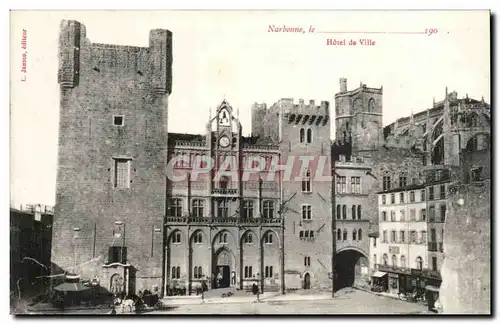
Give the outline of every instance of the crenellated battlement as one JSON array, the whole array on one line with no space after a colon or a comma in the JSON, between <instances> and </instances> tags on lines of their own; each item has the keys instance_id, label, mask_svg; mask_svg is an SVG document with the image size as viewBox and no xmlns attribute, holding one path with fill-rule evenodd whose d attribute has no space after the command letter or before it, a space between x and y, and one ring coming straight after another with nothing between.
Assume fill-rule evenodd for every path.
<instances>
[{"instance_id":1,"label":"crenellated battlement","mask_svg":"<svg viewBox=\"0 0 500 324\"><path fill-rule=\"evenodd\" d=\"M62 20L60 28L59 67L58 81L62 89L70 89L78 86L82 74L92 75L92 79L100 76L104 78L110 75L118 73L123 76L124 72L143 82L146 77L151 83L153 92L161 95L166 93L170 94L172 85L172 33L167 30L159 29L151 30L149 37L149 47L127 46L111 44L93 43L86 37L86 27L78 21L70 20Z\"/></svg>"},{"instance_id":2,"label":"crenellated battlement","mask_svg":"<svg viewBox=\"0 0 500 324\"><path fill-rule=\"evenodd\" d=\"M340 90L339 92L335 94L335 98L343 97L345 96L349 97L357 94L361 92L371 93L376 94L382 95L383 93L383 85L379 88L375 88L369 87L361 82L360 83L359 87L356 88L352 90L347 90L347 79L345 78L340 78L339 80Z\"/></svg>"},{"instance_id":3,"label":"crenellated battlement","mask_svg":"<svg viewBox=\"0 0 500 324\"><path fill-rule=\"evenodd\" d=\"M284 98L273 104L273 107L281 107L285 113L293 113L314 114L318 114L326 116L330 116L329 106L330 106L328 101L321 101L319 106L316 104L315 100L309 100L307 104L304 99L295 100L291 98Z\"/></svg>"}]
</instances>

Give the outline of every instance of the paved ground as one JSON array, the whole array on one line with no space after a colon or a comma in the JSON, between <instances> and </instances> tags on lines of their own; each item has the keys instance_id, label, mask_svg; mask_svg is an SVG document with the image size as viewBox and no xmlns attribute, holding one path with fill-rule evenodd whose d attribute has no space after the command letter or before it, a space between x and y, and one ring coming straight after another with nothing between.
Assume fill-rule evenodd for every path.
<instances>
[{"instance_id":1,"label":"paved ground","mask_svg":"<svg viewBox=\"0 0 500 324\"><path fill-rule=\"evenodd\" d=\"M261 295L261 303L255 303L256 299L253 295L242 292L227 298L221 298L216 294L210 295L202 302L201 297L191 296L185 296L181 298L162 300L169 309L160 311L148 311L143 315L161 315L180 314L184 315L201 314L211 314L215 315L224 314L375 314L379 315L388 314L429 314L426 305L422 303L413 303L378 295L368 292L351 288L345 288L336 293L332 300L331 292L300 291L283 295L275 292L269 292ZM73 309L62 312L58 310L49 311L33 310L27 313L36 314L52 314L57 313L62 315L67 314L110 314L110 309L106 307L98 309ZM117 309L117 315L121 315L121 310Z\"/></svg>"},{"instance_id":2,"label":"paved ground","mask_svg":"<svg viewBox=\"0 0 500 324\"><path fill-rule=\"evenodd\" d=\"M387 297L379 296L364 291L347 288L338 292L333 300L329 293L292 294L268 296L262 298L261 303L254 303L255 298L249 297L240 297L238 302L234 297L227 298L224 303L222 300L210 298L206 300L204 304L177 305L167 311L157 311L148 313L148 315L159 314L239 314L418 314L427 313L425 304L419 303L411 303Z\"/></svg>"}]
</instances>

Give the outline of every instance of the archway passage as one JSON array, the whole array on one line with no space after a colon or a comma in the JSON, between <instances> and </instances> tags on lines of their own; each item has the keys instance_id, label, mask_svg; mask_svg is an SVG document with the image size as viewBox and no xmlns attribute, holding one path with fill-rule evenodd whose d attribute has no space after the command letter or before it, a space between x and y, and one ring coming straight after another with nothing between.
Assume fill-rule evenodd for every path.
<instances>
[{"instance_id":1,"label":"archway passage","mask_svg":"<svg viewBox=\"0 0 500 324\"><path fill-rule=\"evenodd\" d=\"M367 266L368 262L367 258L359 252L354 250L345 250L340 252L336 256L336 275L335 286L336 290L338 290L347 287L351 287L358 284L361 284L365 279L362 268Z\"/></svg>"}]
</instances>

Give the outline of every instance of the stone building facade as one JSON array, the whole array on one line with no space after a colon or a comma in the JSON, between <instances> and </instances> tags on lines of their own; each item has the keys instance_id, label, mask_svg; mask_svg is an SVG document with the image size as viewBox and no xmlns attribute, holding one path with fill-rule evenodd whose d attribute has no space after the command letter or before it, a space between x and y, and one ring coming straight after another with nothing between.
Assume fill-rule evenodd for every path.
<instances>
[{"instance_id":1,"label":"stone building facade","mask_svg":"<svg viewBox=\"0 0 500 324\"><path fill-rule=\"evenodd\" d=\"M492 314L492 301L491 244L491 200L492 196L491 185L491 149L486 149L474 152L461 152L460 157L462 162L460 176L450 185L447 206L448 214L454 216L446 218L443 244L444 260L440 270L443 280L439 292L439 298L443 314Z\"/></svg>"},{"instance_id":2,"label":"stone building facade","mask_svg":"<svg viewBox=\"0 0 500 324\"><path fill-rule=\"evenodd\" d=\"M340 92L335 95L337 113L335 117L336 133L336 139L332 146L335 163L335 197L336 211L337 269L344 283L348 285L352 284L361 285L368 283L370 275L375 269L370 267L370 240L368 236L369 228L379 222L378 204L379 200L377 193L381 191L404 187L411 184L420 183L421 175L422 156L421 151L407 147L386 145L382 126L383 108L383 88L371 88L361 83L357 89L347 91L347 79L340 78Z\"/></svg>"},{"instance_id":3,"label":"stone building facade","mask_svg":"<svg viewBox=\"0 0 500 324\"><path fill-rule=\"evenodd\" d=\"M284 276L287 287L292 288L322 288L331 287L332 281L332 271L333 237L331 200L332 196L331 165L331 150L330 135L331 117L329 104L326 100L317 105L312 99L307 105L302 99L294 103L292 99L287 98L280 100L269 107L261 120L253 120L252 135L269 138L279 144L280 160L289 166L293 166L291 175L282 174L281 195L284 229L283 233L285 262ZM260 124L264 126L264 134L259 133ZM303 161L309 161L308 166Z\"/></svg>"},{"instance_id":4,"label":"stone building facade","mask_svg":"<svg viewBox=\"0 0 500 324\"><path fill-rule=\"evenodd\" d=\"M174 161L172 168L179 180L169 182L167 188L168 209L165 222L167 234L166 277L166 287L177 285L192 288L200 285L204 279L214 288L234 287L241 290L256 283L270 289L279 289L282 279L280 275L282 264L282 215L280 215L280 178L269 179L269 175L272 170L271 162L279 161L280 153L278 145L269 139L241 136L241 125L230 105L225 101L218 107L216 116L208 121L205 135L179 134L169 134L169 161Z\"/></svg>"},{"instance_id":5,"label":"stone building facade","mask_svg":"<svg viewBox=\"0 0 500 324\"><path fill-rule=\"evenodd\" d=\"M93 43L87 38L85 26L78 22L70 20L61 22L59 48L60 122L59 131L59 150L54 227L54 242L52 249L53 272L64 271L75 271L84 278L99 278L102 286L115 292L128 292L130 287L158 291L162 286L164 245L163 240L164 227L166 182L168 98L171 92L172 34L167 30L151 30L149 37L149 47L122 46Z\"/></svg>"},{"instance_id":6,"label":"stone building facade","mask_svg":"<svg viewBox=\"0 0 500 324\"><path fill-rule=\"evenodd\" d=\"M459 98L456 91L449 93L446 88L444 99L438 102L433 102L432 107L408 117L400 118L393 123L385 127L384 132L386 141L386 145L395 147L414 148L422 152L422 168L420 178L425 184L427 199L428 252L429 270L433 272L439 271L443 263L444 258L443 249L443 241L445 234L444 225L446 221L449 190L452 181L458 177L463 163L460 159L462 152L478 152L490 148L491 120L491 107L483 99L479 100L467 97Z\"/></svg>"},{"instance_id":7,"label":"stone building facade","mask_svg":"<svg viewBox=\"0 0 500 324\"><path fill-rule=\"evenodd\" d=\"M53 272L69 271L78 273L82 278L98 278L102 286L113 292L132 292L146 289L161 293L176 285L187 288L188 292L205 280L213 287L232 287L242 289L257 282L263 290L294 288L328 288L339 274L344 275L338 281L368 277L369 245L368 232L372 224L378 223L378 192L422 183L422 165L455 162L450 146L482 148L490 142L484 136L489 116L487 104L470 99L461 101L447 94L444 102L435 104L434 108L412 117L407 124L402 120L384 129L382 125L383 108L382 88L370 88L362 84L356 89L347 92L347 80L340 79L340 91L335 96L336 141L331 143L332 114L328 100L319 104L284 98L271 105L257 104L252 105L252 137L242 136L241 124L230 104L224 100L217 108L216 116L209 119L203 135L168 133L168 98L172 91L172 34L167 30L151 30L149 47L122 46L92 43L86 36L85 26L76 21L63 21L61 25L59 58L60 112L59 150L54 229L54 243L52 247ZM469 125L477 136L461 137L460 122Z\"/></svg>"},{"instance_id":8,"label":"stone building facade","mask_svg":"<svg viewBox=\"0 0 500 324\"><path fill-rule=\"evenodd\" d=\"M419 271L428 268L427 251L427 235L425 186L416 184L380 192L378 201L380 217L379 222L379 233L380 241L371 249L372 257L372 267L388 275L388 290L396 294L401 291L411 291L414 287L418 287L418 282L420 278L412 269Z\"/></svg>"}]
</instances>

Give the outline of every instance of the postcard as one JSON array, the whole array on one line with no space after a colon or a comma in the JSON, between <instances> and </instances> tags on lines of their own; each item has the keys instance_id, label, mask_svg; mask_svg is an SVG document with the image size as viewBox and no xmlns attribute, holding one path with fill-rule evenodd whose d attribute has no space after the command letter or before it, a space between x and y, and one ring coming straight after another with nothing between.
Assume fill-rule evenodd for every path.
<instances>
[{"instance_id":1,"label":"postcard","mask_svg":"<svg viewBox=\"0 0 500 324\"><path fill-rule=\"evenodd\" d=\"M489 11L301 11L297 10L195 11L12 11L10 30L10 190L10 298L12 314L170 315L175 314L350 314L355 315L418 314L491 314L490 232L491 206L491 16Z\"/></svg>"}]
</instances>

